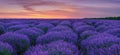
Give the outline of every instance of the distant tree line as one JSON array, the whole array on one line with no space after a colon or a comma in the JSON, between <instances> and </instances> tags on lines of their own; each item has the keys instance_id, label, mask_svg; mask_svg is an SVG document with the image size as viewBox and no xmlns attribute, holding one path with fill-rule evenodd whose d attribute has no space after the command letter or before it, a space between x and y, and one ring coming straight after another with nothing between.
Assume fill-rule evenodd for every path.
<instances>
[{"instance_id":1,"label":"distant tree line","mask_svg":"<svg viewBox=\"0 0 120 55\"><path fill-rule=\"evenodd\" d=\"M120 20L120 16L116 17L111 17L99 18L91 18L94 19L100 19L111 20Z\"/></svg>"},{"instance_id":2,"label":"distant tree line","mask_svg":"<svg viewBox=\"0 0 120 55\"><path fill-rule=\"evenodd\" d=\"M120 20L120 16L118 17L107 17L102 19L105 19L116 20Z\"/></svg>"}]
</instances>

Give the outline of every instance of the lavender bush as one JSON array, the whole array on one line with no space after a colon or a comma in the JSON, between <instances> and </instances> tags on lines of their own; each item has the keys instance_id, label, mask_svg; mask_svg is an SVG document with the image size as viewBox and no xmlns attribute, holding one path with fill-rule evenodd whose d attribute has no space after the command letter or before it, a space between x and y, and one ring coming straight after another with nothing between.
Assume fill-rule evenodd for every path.
<instances>
[{"instance_id":1,"label":"lavender bush","mask_svg":"<svg viewBox=\"0 0 120 55\"><path fill-rule=\"evenodd\" d=\"M13 25L15 26L11 26L7 28L7 31L11 32L12 30L13 32L24 28L28 28L30 26L26 25Z\"/></svg>"},{"instance_id":2,"label":"lavender bush","mask_svg":"<svg viewBox=\"0 0 120 55\"><path fill-rule=\"evenodd\" d=\"M55 26L49 23L41 23L37 25L36 26L36 27L41 29L46 32Z\"/></svg>"},{"instance_id":3,"label":"lavender bush","mask_svg":"<svg viewBox=\"0 0 120 55\"><path fill-rule=\"evenodd\" d=\"M80 26L86 25L86 23L82 22L74 22L72 25L72 26L74 29Z\"/></svg>"},{"instance_id":4,"label":"lavender bush","mask_svg":"<svg viewBox=\"0 0 120 55\"><path fill-rule=\"evenodd\" d=\"M73 43L77 42L77 38L78 38L76 34L74 32L64 31L62 32L49 32L46 34L38 37L36 42L38 43L36 44L44 44L48 43L59 40L64 40L69 42L73 42Z\"/></svg>"},{"instance_id":5,"label":"lavender bush","mask_svg":"<svg viewBox=\"0 0 120 55\"><path fill-rule=\"evenodd\" d=\"M89 30L85 31L81 33L79 38L83 40L88 38L89 37L93 35L97 35L99 33L97 32L92 30Z\"/></svg>"},{"instance_id":6,"label":"lavender bush","mask_svg":"<svg viewBox=\"0 0 120 55\"><path fill-rule=\"evenodd\" d=\"M19 21L20 22L16 21L11 22L13 21L9 22L7 22L6 25L6 27L8 27L16 25L20 25L23 24Z\"/></svg>"},{"instance_id":7,"label":"lavender bush","mask_svg":"<svg viewBox=\"0 0 120 55\"><path fill-rule=\"evenodd\" d=\"M70 27L61 25L59 25L49 30L48 32L57 31L55 32L66 31L73 31Z\"/></svg>"},{"instance_id":8,"label":"lavender bush","mask_svg":"<svg viewBox=\"0 0 120 55\"><path fill-rule=\"evenodd\" d=\"M35 44L35 42L38 36L40 36L44 34L45 33L41 30L42 31L38 30L36 32L35 28L33 29L34 28L29 28L27 29L23 29L16 31L16 33L23 34L27 36L30 40L31 44Z\"/></svg>"},{"instance_id":9,"label":"lavender bush","mask_svg":"<svg viewBox=\"0 0 120 55\"><path fill-rule=\"evenodd\" d=\"M63 21L61 22L57 25L61 25L71 27L72 25L73 24L69 21Z\"/></svg>"},{"instance_id":10,"label":"lavender bush","mask_svg":"<svg viewBox=\"0 0 120 55\"><path fill-rule=\"evenodd\" d=\"M12 46L7 43L0 42L0 55L15 55L15 51Z\"/></svg>"},{"instance_id":11,"label":"lavender bush","mask_svg":"<svg viewBox=\"0 0 120 55\"><path fill-rule=\"evenodd\" d=\"M86 51L87 53L85 53L89 55L89 53L91 53L91 52L88 52L92 50L92 51L95 51L95 49L99 49L99 48L107 48L115 44L120 44L120 38L117 37L106 33L101 33L97 35L94 35L82 41L81 44L85 52ZM98 51L99 52L99 51ZM104 52L104 51L103 52ZM91 55L91 54L90 54Z\"/></svg>"},{"instance_id":12,"label":"lavender bush","mask_svg":"<svg viewBox=\"0 0 120 55\"><path fill-rule=\"evenodd\" d=\"M83 32L89 30L94 30L96 29L92 26L86 25L82 25L84 26L80 26L76 28L75 29L76 32L81 34Z\"/></svg>"},{"instance_id":13,"label":"lavender bush","mask_svg":"<svg viewBox=\"0 0 120 55\"><path fill-rule=\"evenodd\" d=\"M25 51L30 45L30 43L29 38L25 35L20 34L12 32L8 32L0 36L0 41L5 42L6 42L11 45L13 46L11 47L13 47L18 51L16 52L20 52L20 53Z\"/></svg>"},{"instance_id":14,"label":"lavender bush","mask_svg":"<svg viewBox=\"0 0 120 55\"><path fill-rule=\"evenodd\" d=\"M100 32L104 32L110 29L115 29L117 27L113 26L108 26L102 25L98 27L97 26L96 31Z\"/></svg>"},{"instance_id":15,"label":"lavender bush","mask_svg":"<svg viewBox=\"0 0 120 55\"><path fill-rule=\"evenodd\" d=\"M56 41L49 44L43 46L39 45L35 46L36 47L31 48L27 51L26 51L24 55L43 55L41 54L46 55L78 55L79 53L78 54L78 50L77 46L74 45L70 43L65 42L61 40L57 41Z\"/></svg>"},{"instance_id":16,"label":"lavender bush","mask_svg":"<svg viewBox=\"0 0 120 55\"><path fill-rule=\"evenodd\" d=\"M114 28L116 29L111 29L104 32L107 33L114 35L118 37L120 37L120 28Z\"/></svg>"},{"instance_id":17,"label":"lavender bush","mask_svg":"<svg viewBox=\"0 0 120 55\"><path fill-rule=\"evenodd\" d=\"M27 29L32 30L40 34L41 35L46 33L41 29L34 27L32 27Z\"/></svg>"}]
</instances>

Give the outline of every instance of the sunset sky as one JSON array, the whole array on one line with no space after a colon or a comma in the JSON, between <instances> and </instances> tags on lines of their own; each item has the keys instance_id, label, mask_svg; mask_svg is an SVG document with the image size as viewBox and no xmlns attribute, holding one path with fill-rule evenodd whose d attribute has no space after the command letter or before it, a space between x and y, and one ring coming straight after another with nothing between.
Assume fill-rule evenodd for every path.
<instances>
[{"instance_id":1,"label":"sunset sky","mask_svg":"<svg viewBox=\"0 0 120 55\"><path fill-rule=\"evenodd\" d=\"M120 16L120 0L0 0L0 18L85 18L100 17L105 17L116 16Z\"/></svg>"}]
</instances>

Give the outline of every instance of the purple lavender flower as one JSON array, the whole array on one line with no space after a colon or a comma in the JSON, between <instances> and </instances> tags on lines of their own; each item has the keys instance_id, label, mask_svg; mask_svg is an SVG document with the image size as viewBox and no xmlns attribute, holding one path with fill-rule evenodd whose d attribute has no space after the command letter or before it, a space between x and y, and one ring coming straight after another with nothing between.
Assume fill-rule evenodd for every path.
<instances>
[{"instance_id":1,"label":"purple lavender flower","mask_svg":"<svg viewBox=\"0 0 120 55\"><path fill-rule=\"evenodd\" d=\"M23 23L16 21L12 22L10 22L6 23L6 27L8 27L16 25L21 25Z\"/></svg>"},{"instance_id":2,"label":"purple lavender flower","mask_svg":"<svg viewBox=\"0 0 120 55\"><path fill-rule=\"evenodd\" d=\"M101 26L102 25L107 26L117 24L119 22L112 20L97 20L95 24L97 27Z\"/></svg>"},{"instance_id":3,"label":"purple lavender flower","mask_svg":"<svg viewBox=\"0 0 120 55\"><path fill-rule=\"evenodd\" d=\"M41 29L46 32L55 26L49 23L41 23L37 25L36 26L36 27Z\"/></svg>"},{"instance_id":4,"label":"purple lavender flower","mask_svg":"<svg viewBox=\"0 0 120 55\"><path fill-rule=\"evenodd\" d=\"M65 26L59 25L49 30L48 32L57 31L55 32L66 31L74 31L72 29L67 26Z\"/></svg>"},{"instance_id":5,"label":"purple lavender flower","mask_svg":"<svg viewBox=\"0 0 120 55\"><path fill-rule=\"evenodd\" d=\"M36 32L35 28L33 29L34 28L30 28L26 29L23 29L16 31L16 33L23 34L27 36L29 37L27 38L29 38L32 45L34 45L36 40L39 36L43 35L45 33L41 30L42 31L38 30Z\"/></svg>"},{"instance_id":6,"label":"purple lavender flower","mask_svg":"<svg viewBox=\"0 0 120 55\"><path fill-rule=\"evenodd\" d=\"M27 29L33 30L37 32L39 32L39 34L44 34L45 32L41 29L34 27L29 28Z\"/></svg>"},{"instance_id":7,"label":"purple lavender flower","mask_svg":"<svg viewBox=\"0 0 120 55\"><path fill-rule=\"evenodd\" d=\"M13 25L15 26L11 26L7 28L7 31L13 31L13 32L24 28L28 28L30 26L26 25Z\"/></svg>"},{"instance_id":8,"label":"purple lavender flower","mask_svg":"<svg viewBox=\"0 0 120 55\"><path fill-rule=\"evenodd\" d=\"M0 21L0 25L5 26L5 23Z\"/></svg>"},{"instance_id":9,"label":"purple lavender flower","mask_svg":"<svg viewBox=\"0 0 120 55\"><path fill-rule=\"evenodd\" d=\"M23 54L26 55L49 55L49 52L48 52L46 47L44 47L41 45L37 45L35 46L30 48Z\"/></svg>"},{"instance_id":10,"label":"purple lavender flower","mask_svg":"<svg viewBox=\"0 0 120 55\"><path fill-rule=\"evenodd\" d=\"M67 21L63 21L58 24L59 25L61 25L71 27L71 25L72 25L70 21L66 20Z\"/></svg>"},{"instance_id":11,"label":"purple lavender flower","mask_svg":"<svg viewBox=\"0 0 120 55\"><path fill-rule=\"evenodd\" d=\"M1 36L0 41L5 42L6 42L11 45L17 50L18 50L19 54L20 52L24 52L30 45L30 42L28 37L24 35L11 32L8 32L4 34L0 36L0 38Z\"/></svg>"},{"instance_id":12,"label":"purple lavender flower","mask_svg":"<svg viewBox=\"0 0 120 55\"><path fill-rule=\"evenodd\" d=\"M120 44L115 44L107 48L106 47L104 51L106 52L104 52L105 54L106 55L120 55Z\"/></svg>"},{"instance_id":13,"label":"purple lavender flower","mask_svg":"<svg viewBox=\"0 0 120 55\"><path fill-rule=\"evenodd\" d=\"M12 47L12 46L7 43L0 42L0 55L14 55L15 53L15 51Z\"/></svg>"},{"instance_id":14,"label":"purple lavender flower","mask_svg":"<svg viewBox=\"0 0 120 55\"><path fill-rule=\"evenodd\" d=\"M99 32L104 32L110 29L113 29L117 27L112 26L108 26L102 25L98 27L95 29Z\"/></svg>"},{"instance_id":15,"label":"purple lavender flower","mask_svg":"<svg viewBox=\"0 0 120 55\"><path fill-rule=\"evenodd\" d=\"M84 20L84 24L85 23L88 25L93 26L97 26L95 25L97 21L98 20Z\"/></svg>"},{"instance_id":16,"label":"purple lavender flower","mask_svg":"<svg viewBox=\"0 0 120 55\"><path fill-rule=\"evenodd\" d=\"M58 41L56 41L49 44L47 44L48 49L49 48L48 52L49 50L50 55L78 55L78 50L77 46L76 46L73 44L60 40Z\"/></svg>"},{"instance_id":17,"label":"purple lavender flower","mask_svg":"<svg viewBox=\"0 0 120 55\"><path fill-rule=\"evenodd\" d=\"M48 22L52 24L55 26L59 24L60 22L60 20L52 20Z\"/></svg>"},{"instance_id":18,"label":"purple lavender flower","mask_svg":"<svg viewBox=\"0 0 120 55\"><path fill-rule=\"evenodd\" d=\"M60 32L49 32L44 35L38 37L37 40L37 44L45 44L55 41L60 40L64 40L70 42L76 43L78 38L78 36L73 32L67 31L64 31Z\"/></svg>"},{"instance_id":19,"label":"purple lavender flower","mask_svg":"<svg viewBox=\"0 0 120 55\"><path fill-rule=\"evenodd\" d=\"M109 47L114 44L120 44L120 38L117 37L106 33L99 33L101 34L94 35L86 39L81 42L81 45L84 50L85 51L89 52L90 51L94 51L94 49L103 48Z\"/></svg>"},{"instance_id":20,"label":"purple lavender flower","mask_svg":"<svg viewBox=\"0 0 120 55\"><path fill-rule=\"evenodd\" d=\"M76 28L75 27L75 31L78 33L81 33L88 30L94 30L96 29L92 26L86 25L82 25L84 26L80 26Z\"/></svg>"},{"instance_id":21,"label":"purple lavender flower","mask_svg":"<svg viewBox=\"0 0 120 55\"><path fill-rule=\"evenodd\" d=\"M82 22L74 22L72 25L74 29L80 26L86 25L86 23Z\"/></svg>"},{"instance_id":22,"label":"purple lavender flower","mask_svg":"<svg viewBox=\"0 0 120 55\"><path fill-rule=\"evenodd\" d=\"M93 35L97 35L98 33L98 32L91 30L87 30L89 31L85 31L81 33L79 38L82 39L82 40L87 38Z\"/></svg>"},{"instance_id":23,"label":"purple lavender flower","mask_svg":"<svg viewBox=\"0 0 120 55\"><path fill-rule=\"evenodd\" d=\"M113 28L115 29L111 29L104 32L107 33L114 35L118 37L120 37L120 28Z\"/></svg>"},{"instance_id":24,"label":"purple lavender flower","mask_svg":"<svg viewBox=\"0 0 120 55\"><path fill-rule=\"evenodd\" d=\"M64 42L66 41L58 40L60 41L53 42L49 44L41 46L42 45L38 45L29 49L30 50L26 51L24 55L41 55L39 54L48 55L78 55L79 53L78 54L78 50L77 46L74 45L70 43Z\"/></svg>"},{"instance_id":25,"label":"purple lavender flower","mask_svg":"<svg viewBox=\"0 0 120 55\"><path fill-rule=\"evenodd\" d=\"M109 47L103 48L93 49L87 53L85 54L90 55L120 55L120 44L115 44Z\"/></svg>"},{"instance_id":26,"label":"purple lavender flower","mask_svg":"<svg viewBox=\"0 0 120 55\"><path fill-rule=\"evenodd\" d=\"M119 43L120 39L120 38L117 37L110 34L105 33L101 33L96 35L91 36L88 38L82 41L82 44L87 47L96 47L96 46L100 48L101 47L106 47L108 45L109 46L113 44L118 43L119 45L120 41ZM96 42L97 42L97 43L96 44Z\"/></svg>"}]
</instances>

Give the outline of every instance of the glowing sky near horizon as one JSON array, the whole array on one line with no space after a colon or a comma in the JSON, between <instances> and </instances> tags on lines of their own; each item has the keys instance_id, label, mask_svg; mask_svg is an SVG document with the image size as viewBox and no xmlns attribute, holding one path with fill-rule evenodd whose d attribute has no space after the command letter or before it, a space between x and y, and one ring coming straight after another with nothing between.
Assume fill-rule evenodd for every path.
<instances>
[{"instance_id":1,"label":"glowing sky near horizon","mask_svg":"<svg viewBox=\"0 0 120 55\"><path fill-rule=\"evenodd\" d=\"M85 18L100 17L105 17L116 16L120 16L120 0L0 0L0 18Z\"/></svg>"}]
</instances>

